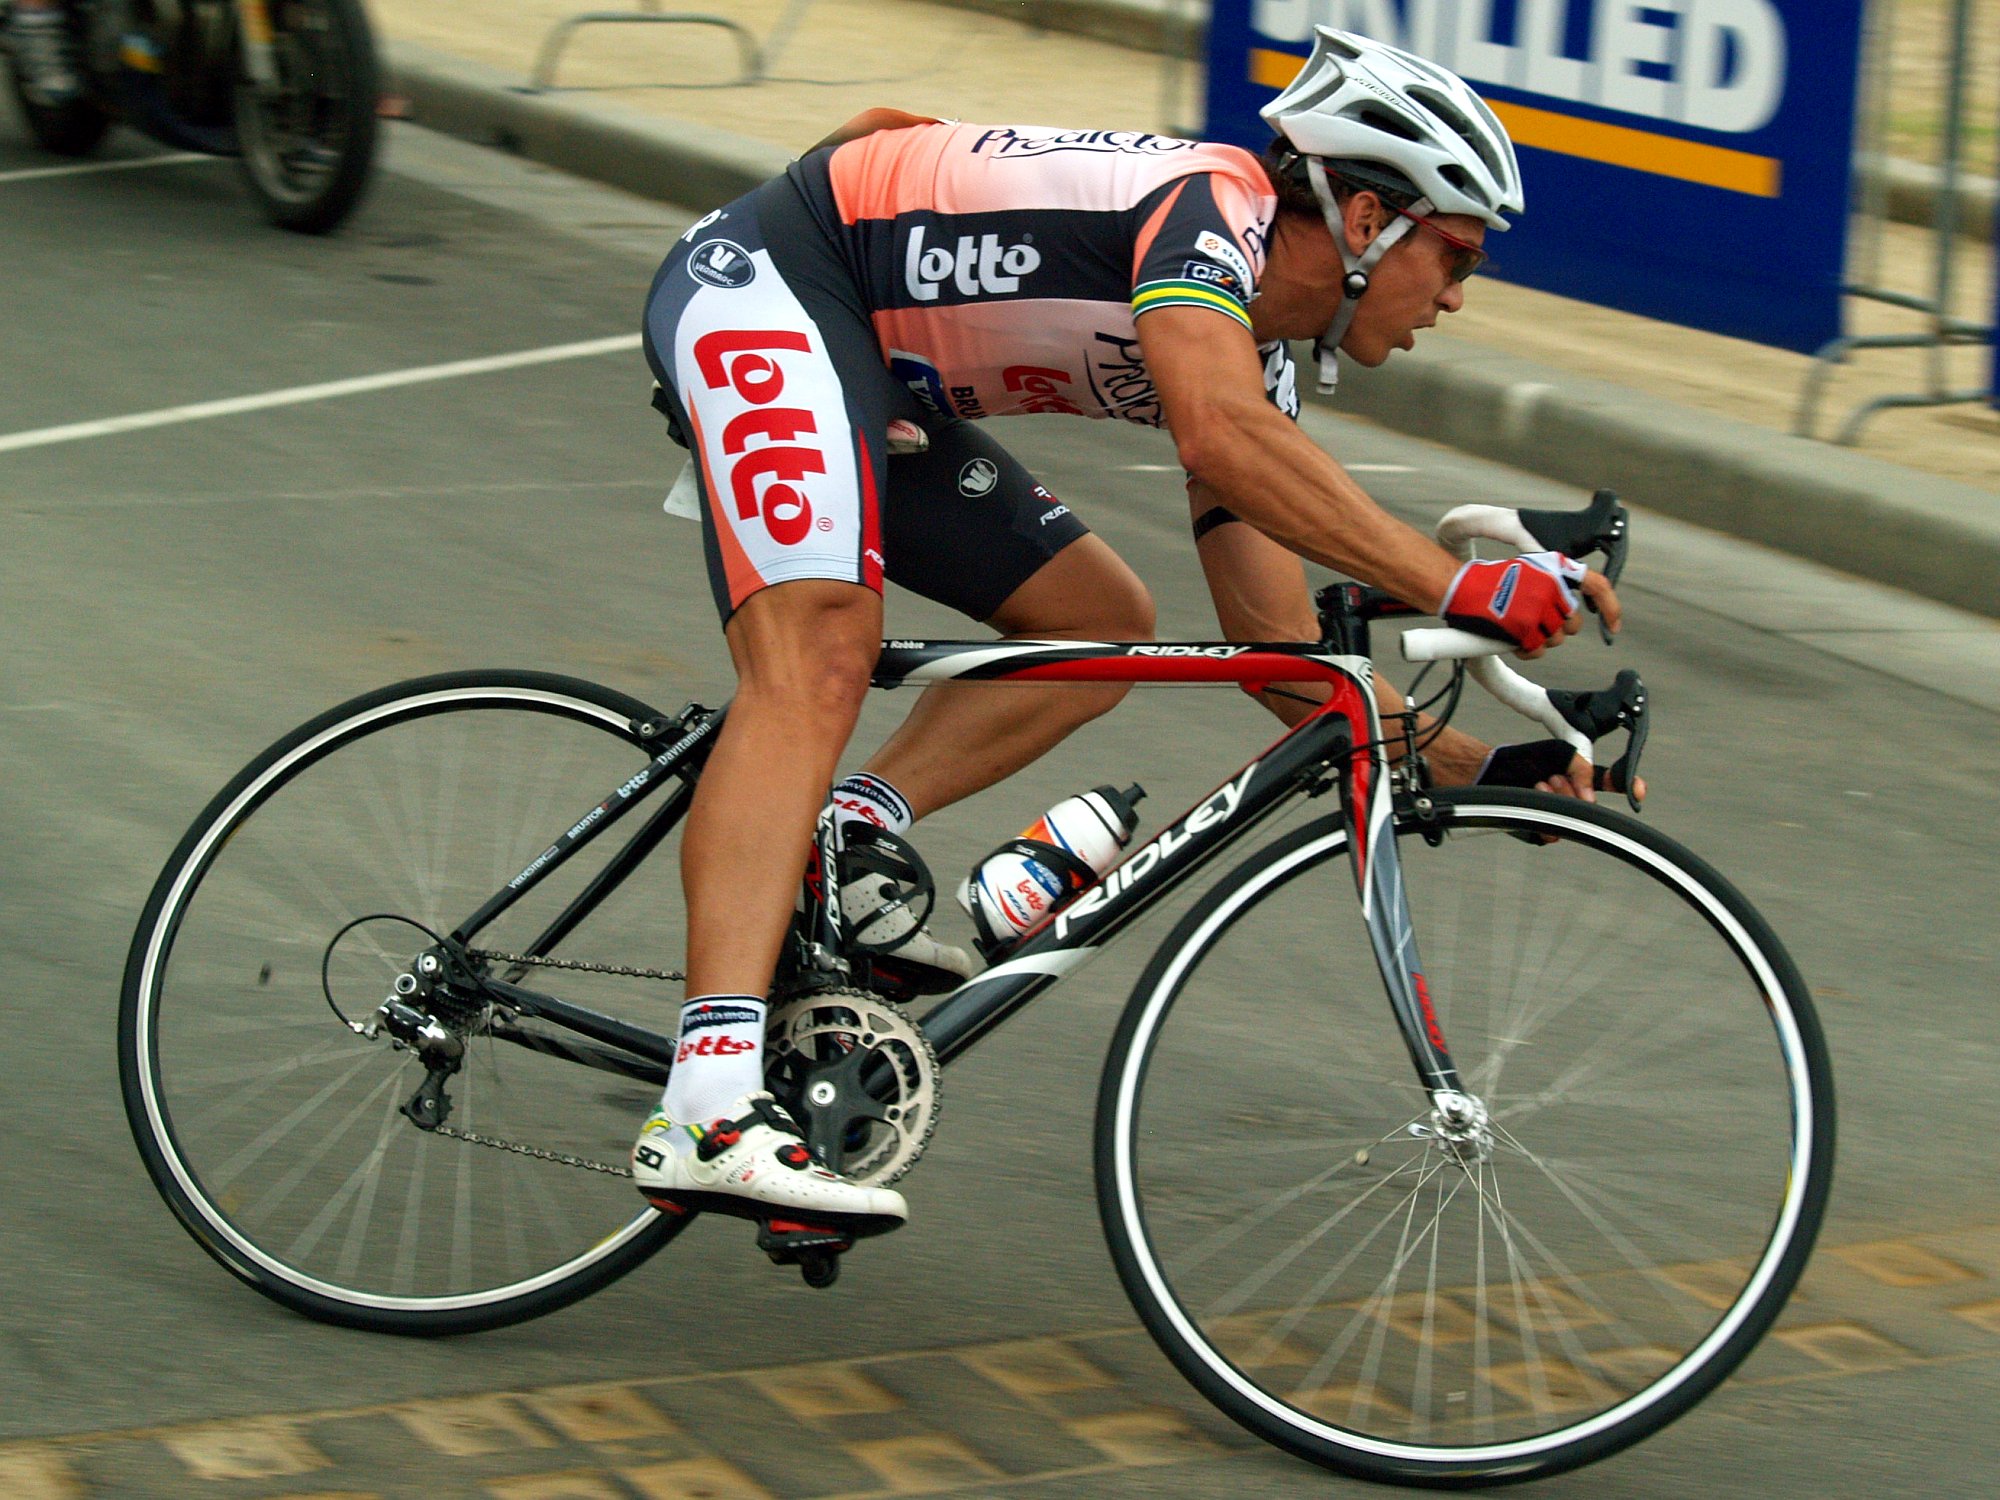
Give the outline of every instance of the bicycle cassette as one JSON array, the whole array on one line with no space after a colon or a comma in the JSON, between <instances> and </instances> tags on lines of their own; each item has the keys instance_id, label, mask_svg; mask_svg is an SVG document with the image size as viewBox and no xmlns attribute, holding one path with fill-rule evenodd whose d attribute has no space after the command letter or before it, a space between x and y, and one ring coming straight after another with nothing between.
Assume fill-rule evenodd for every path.
<instances>
[{"instance_id":1,"label":"bicycle cassette","mask_svg":"<svg viewBox=\"0 0 2000 1500\"><path fill-rule=\"evenodd\" d=\"M904 1176L921 1156L935 1128L940 1100L939 1065L930 1041L911 1016L880 996L855 988L834 988L790 997L775 1004L767 1020L766 1055L767 1087L803 1128L808 1144L830 1169L858 1185L884 1186Z\"/></svg>"}]
</instances>

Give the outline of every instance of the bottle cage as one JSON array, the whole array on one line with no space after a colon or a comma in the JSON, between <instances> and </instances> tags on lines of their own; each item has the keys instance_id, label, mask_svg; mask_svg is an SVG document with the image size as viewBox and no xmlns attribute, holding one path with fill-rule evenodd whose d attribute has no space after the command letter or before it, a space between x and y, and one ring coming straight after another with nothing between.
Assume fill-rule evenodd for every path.
<instances>
[{"instance_id":1,"label":"bottle cage","mask_svg":"<svg viewBox=\"0 0 2000 1500\"><path fill-rule=\"evenodd\" d=\"M1005 853L1019 854L1048 868L1064 882L1063 900L1092 884L1099 878L1098 872L1086 862L1063 848L1043 841L1021 837L1016 837L1008 840L989 853L986 859Z\"/></svg>"},{"instance_id":2,"label":"bottle cage","mask_svg":"<svg viewBox=\"0 0 2000 1500\"><path fill-rule=\"evenodd\" d=\"M925 925L935 904L935 882L919 853L907 840L885 829L857 821L843 832L839 876L844 914L846 907L846 893L864 875L885 875L891 884L880 888L884 898L859 914L841 917L847 945L852 951L871 954L893 951L914 930ZM869 943L857 935L881 919L906 909L915 919L910 927L899 930L894 938Z\"/></svg>"}]
</instances>

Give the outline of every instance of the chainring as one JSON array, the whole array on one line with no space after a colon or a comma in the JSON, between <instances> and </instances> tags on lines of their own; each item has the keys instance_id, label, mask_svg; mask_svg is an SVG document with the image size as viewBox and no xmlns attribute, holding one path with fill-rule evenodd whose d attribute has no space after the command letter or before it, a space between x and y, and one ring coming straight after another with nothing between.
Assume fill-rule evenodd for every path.
<instances>
[{"instance_id":1,"label":"chainring","mask_svg":"<svg viewBox=\"0 0 2000 1500\"><path fill-rule=\"evenodd\" d=\"M776 1003L766 1021L766 1085L803 1128L808 1144L834 1172L857 1184L882 1187L899 1179L915 1165L935 1129L940 1102L939 1064L929 1039L909 1014L871 991L842 987L795 995Z\"/></svg>"}]
</instances>

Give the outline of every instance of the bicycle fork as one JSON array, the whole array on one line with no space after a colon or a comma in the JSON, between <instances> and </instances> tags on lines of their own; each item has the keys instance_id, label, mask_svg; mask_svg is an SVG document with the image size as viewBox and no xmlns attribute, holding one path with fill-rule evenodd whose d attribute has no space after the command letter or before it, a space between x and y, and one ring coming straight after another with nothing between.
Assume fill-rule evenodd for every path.
<instances>
[{"instance_id":1,"label":"bicycle fork","mask_svg":"<svg viewBox=\"0 0 2000 1500\"><path fill-rule=\"evenodd\" d=\"M1340 763L1339 793L1363 918L1392 1010L1418 1076L1432 1104L1429 1122L1413 1122L1407 1129L1414 1139L1435 1139L1464 1164L1483 1161L1492 1155L1492 1138L1485 1103L1462 1087L1420 959L1394 828L1394 800L1386 748L1372 695L1362 695L1366 717L1350 708L1329 708L1348 717L1353 744Z\"/></svg>"}]
</instances>

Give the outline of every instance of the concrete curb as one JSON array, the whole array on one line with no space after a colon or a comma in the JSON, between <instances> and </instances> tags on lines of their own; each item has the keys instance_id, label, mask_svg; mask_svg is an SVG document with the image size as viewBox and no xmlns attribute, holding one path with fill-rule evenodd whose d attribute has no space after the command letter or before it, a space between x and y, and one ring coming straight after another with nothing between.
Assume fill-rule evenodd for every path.
<instances>
[{"instance_id":1,"label":"concrete curb","mask_svg":"<svg viewBox=\"0 0 2000 1500\"><path fill-rule=\"evenodd\" d=\"M1559 371L1434 333L1424 347L1343 384L1337 408L1405 432L1587 489L1606 485L1633 503L1986 615L2000 617L2000 495L1823 444L1670 404L1608 382Z\"/></svg>"},{"instance_id":2,"label":"concrete curb","mask_svg":"<svg viewBox=\"0 0 2000 1500\"><path fill-rule=\"evenodd\" d=\"M616 104L575 94L527 92L521 79L491 67L403 41L385 47L391 77L409 101L413 123L484 146L493 147L654 200L702 210L728 202L783 170L790 159L784 151L755 141L631 111Z\"/></svg>"},{"instance_id":3,"label":"concrete curb","mask_svg":"<svg viewBox=\"0 0 2000 1500\"><path fill-rule=\"evenodd\" d=\"M1435 334L1424 348L1344 384L1338 410L1581 487L1608 486L1638 504L1990 616L2000 617L2000 495L1824 445L1668 404L1613 384L1558 371ZM658 200L700 210L720 205L782 170L789 158L777 148L564 95L531 95L500 71L405 42L387 50L415 123Z\"/></svg>"},{"instance_id":4,"label":"concrete curb","mask_svg":"<svg viewBox=\"0 0 2000 1500\"><path fill-rule=\"evenodd\" d=\"M1865 158L1857 164L1856 199L1861 202L1869 188L1879 188L1883 196L1883 211L1889 220L1930 228L1935 223L1939 202L1942 174L1936 166L1895 158ZM1960 236L1989 241L1996 234L1996 219L2000 219L2000 179L1966 174L1959 179L1958 228Z\"/></svg>"},{"instance_id":5,"label":"concrete curb","mask_svg":"<svg viewBox=\"0 0 2000 1500\"><path fill-rule=\"evenodd\" d=\"M936 3L1002 17L1032 27L1081 35L1133 49L1189 58L1199 57L1205 50L1209 8L1207 0L1098 0L931 0Z\"/></svg>"}]
</instances>

